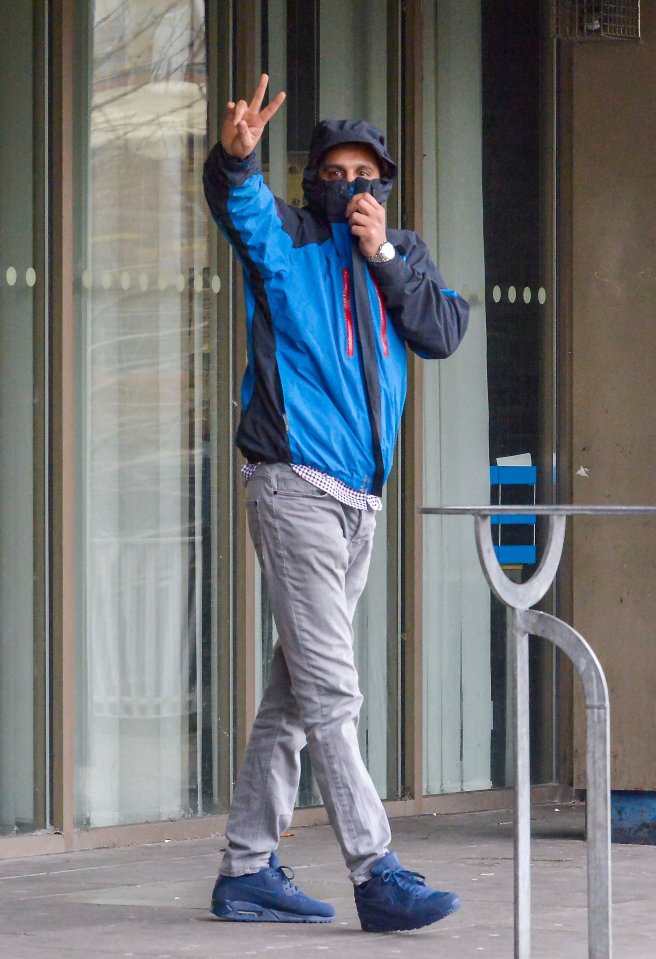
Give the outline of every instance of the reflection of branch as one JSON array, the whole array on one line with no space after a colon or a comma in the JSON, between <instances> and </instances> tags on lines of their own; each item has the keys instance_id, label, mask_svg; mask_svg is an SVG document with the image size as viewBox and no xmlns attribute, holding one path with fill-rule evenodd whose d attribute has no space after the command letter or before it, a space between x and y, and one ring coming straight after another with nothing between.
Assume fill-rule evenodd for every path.
<instances>
[{"instance_id":1,"label":"reflection of branch","mask_svg":"<svg viewBox=\"0 0 656 959\"><path fill-rule=\"evenodd\" d=\"M154 81L149 73L142 81L132 83L132 85L126 85L116 89L116 93L109 97L92 103L92 110L101 110L133 94L138 91L147 87ZM204 63L200 62L198 66L202 67L203 78L204 76ZM160 77L157 82L162 82L166 80L166 77ZM134 82L134 73L131 78Z\"/></svg>"},{"instance_id":2,"label":"reflection of branch","mask_svg":"<svg viewBox=\"0 0 656 959\"><path fill-rule=\"evenodd\" d=\"M162 48L158 62L151 62L152 72L155 78L159 77L160 69L164 63L168 61L169 65L169 69L163 71L165 75L169 75L177 68L171 65L174 56L180 54L182 57L181 64L183 67L186 62L193 62L197 47L201 48L204 41L204 32L201 26L194 35L193 24L188 23L183 26L179 37L172 37L167 47ZM166 56L169 48L175 45L181 37L184 42L183 47L173 52L170 56Z\"/></svg>"},{"instance_id":3,"label":"reflection of branch","mask_svg":"<svg viewBox=\"0 0 656 959\"><path fill-rule=\"evenodd\" d=\"M116 54L126 49L161 20L165 16L179 5L179 0L172 0L163 13L157 13L150 11L142 26L136 26L126 38L122 45L112 46L106 54L97 58L96 53L101 49L94 44L94 74L96 71L95 63L101 65L117 55ZM94 36L114 18L121 19L124 23L127 18L125 12L134 0L122 0L122 2L107 15L94 23ZM124 35L126 31L118 30L115 35Z\"/></svg>"},{"instance_id":4,"label":"reflection of branch","mask_svg":"<svg viewBox=\"0 0 656 959\"><path fill-rule=\"evenodd\" d=\"M95 52L93 85L95 93L114 87L114 92L99 104L95 103L92 108L108 106L131 94L154 80L171 78L181 70L195 77L199 71L204 75L204 25L202 19L198 26L194 27L196 19L194 4L187 10L177 1L173 0L163 12L157 16L151 15L132 31L121 45L112 45L104 57L100 45ZM156 52L157 58L135 70L135 65L130 65L129 48L147 32L153 32L153 45L157 38L157 31L167 17L173 16L168 26L176 27L176 13L181 14L182 22L178 32L163 38L165 42L159 43ZM120 7L95 24L94 35L98 38L112 19L125 21L127 1L123 0ZM122 69L103 76L103 66L121 56L129 64ZM115 30L112 42L117 34L125 35L125 30ZM201 71L193 69L197 65Z\"/></svg>"},{"instance_id":5,"label":"reflection of branch","mask_svg":"<svg viewBox=\"0 0 656 959\"><path fill-rule=\"evenodd\" d=\"M174 91L171 97L163 96L152 98L144 97L144 102L127 101L124 108L113 106L114 116L103 113L103 103L97 106L91 132L91 150L112 145L114 149L120 149L126 144L132 144L132 149L147 148L149 143L179 142L182 149L183 138L193 138L194 144L199 137L204 145L206 94L205 87L188 84L188 93L183 98L183 103Z\"/></svg>"}]
</instances>

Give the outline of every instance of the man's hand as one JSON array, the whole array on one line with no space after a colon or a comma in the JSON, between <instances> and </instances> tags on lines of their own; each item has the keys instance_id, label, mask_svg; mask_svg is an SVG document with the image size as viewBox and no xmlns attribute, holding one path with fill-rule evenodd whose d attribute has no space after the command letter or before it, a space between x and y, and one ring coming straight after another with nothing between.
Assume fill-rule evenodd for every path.
<instances>
[{"instance_id":1,"label":"man's hand","mask_svg":"<svg viewBox=\"0 0 656 959\"><path fill-rule=\"evenodd\" d=\"M382 205L370 194L362 193L352 197L347 207L346 214L353 236L358 238L360 251L364 257L374 256L386 239L386 222L385 211Z\"/></svg>"},{"instance_id":2,"label":"man's hand","mask_svg":"<svg viewBox=\"0 0 656 959\"><path fill-rule=\"evenodd\" d=\"M260 139L266 125L275 114L284 101L286 95L282 90L262 111L260 109L269 80L269 76L263 73L249 105L245 100L228 102L226 115L221 132L221 142L227 153L241 160L252 153Z\"/></svg>"}]
</instances>

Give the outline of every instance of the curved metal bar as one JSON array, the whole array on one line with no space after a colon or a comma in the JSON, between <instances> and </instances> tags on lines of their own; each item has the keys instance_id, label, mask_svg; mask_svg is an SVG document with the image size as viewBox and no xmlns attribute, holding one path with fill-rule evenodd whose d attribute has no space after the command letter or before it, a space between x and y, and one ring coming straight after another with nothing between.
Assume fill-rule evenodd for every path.
<instances>
[{"instance_id":1,"label":"curved metal bar","mask_svg":"<svg viewBox=\"0 0 656 959\"><path fill-rule=\"evenodd\" d=\"M561 557L565 537L566 515L549 515L548 520L548 533L547 540L541 560L533 575L527 582L519 584L509 580L498 563L492 538L490 517L475 515L476 543L480 562L492 591L503 603L520 610L526 610L537 603L546 593L550 587L556 574Z\"/></svg>"},{"instance_id":2,"label":"curved metal bar","mask_svg":"<svg viewBox=\"0 0 656 959\"><path fill-rule=\"evenodd\" d=\"M518 617L526 632L547 639L559 648L570 658L581 678L583 683L587 707L609 709L609 697L606 679L599 661L594 651L582 635L563 621L547 613L535 610L520 610Z\"/></svg>"},{"instance_id":3,"label":"curved metal bar","mask_svg":"<svg viewBox=\"0 0 656 959\"><path fill-rule=\"evenodd\" d=\"M609 696L606 680L598 658L583 636L566 623L544 612L533 610L517 610L514 614L516 632L532 634L547 639L563 651L573 663L582 680L585 694L587 723L587 789L586 818L588 846L588 959L611 959L611 927L610 800L610 747Z\"/></svg>"}]
</instances>

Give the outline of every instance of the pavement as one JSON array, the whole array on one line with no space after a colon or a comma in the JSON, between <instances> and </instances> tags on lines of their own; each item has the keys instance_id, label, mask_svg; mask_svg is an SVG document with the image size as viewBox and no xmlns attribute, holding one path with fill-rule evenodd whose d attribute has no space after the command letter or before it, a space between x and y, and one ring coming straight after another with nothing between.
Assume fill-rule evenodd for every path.
<instances>
[{"instance_id":1,"label":"pavement","mask_svg":"<svg viewBox=\"0 0 656 959\"><path fill-rule=\"evenodd\" d=\"M331 925L247 924L216 921L207 910L223 838L181 841L0 861L0 954L10 959L124 957L235 959L252 956L309 959L323 953L343 959L425 959L472 959L513 959L513 926L512 813L497 812L425 816L392 820L393 847L406 867L423 873L435 887L457 891L465 904L461 911L435 925L408 933L363 934L357 921L351 887L332 831L326 826L299 828L281 842L281 860L295 869L295 879L308 894L333 902L338 916ZM532 959L584 959L587 955L586 864L583 806L535 806L532 813ZM656 846L613 845L614 959L656 959Z\"/></svg>"}]
</instances>

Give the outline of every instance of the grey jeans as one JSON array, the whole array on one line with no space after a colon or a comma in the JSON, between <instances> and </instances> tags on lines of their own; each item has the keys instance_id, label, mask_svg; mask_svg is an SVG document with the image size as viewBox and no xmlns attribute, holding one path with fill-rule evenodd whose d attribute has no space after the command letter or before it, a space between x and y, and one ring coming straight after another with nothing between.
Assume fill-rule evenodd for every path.
<instances>
[{"instance_id":1,"label":"grey jeans","mask_svg":"<svg viewBox=\"0 0 656 959\"><path fill-rule=\"evenodd\" d=\"M286 464L262 464L251 478L246 492L249 528L267 584L279 637L274 652L269 682L263 696L240 771L226 830L228 844L220 870L225 876L252 873L268 864L270 853L277 848L280 836L290 824L300 776L300 750L307 742L313 769L329 817L354 883L367 880L371 864L386 853L390 838L387 816L360 754L356 729L362 701L354 659L352 622L355 608L366 582L373 541L376 514L344 505L300 477Z\"/></svg>"}]
</instances>

